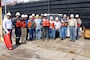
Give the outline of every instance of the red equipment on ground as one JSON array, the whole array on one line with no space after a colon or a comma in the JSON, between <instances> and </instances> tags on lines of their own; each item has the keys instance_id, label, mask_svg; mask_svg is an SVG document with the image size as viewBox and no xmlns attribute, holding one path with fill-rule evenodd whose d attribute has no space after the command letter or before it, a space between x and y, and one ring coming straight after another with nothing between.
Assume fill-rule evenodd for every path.
<instances>
[{"instance_id":1,"label":"red equipment on ground","mask_svg":"<svg viewBox=\"0 0 90 60\"><path fill-rule=\"evenodd\" d=\"M4 40L6 47L10 50L12 50L13 49L10 37L10 33L8 33L4 35Z\"/></svg>"}]
</instances>

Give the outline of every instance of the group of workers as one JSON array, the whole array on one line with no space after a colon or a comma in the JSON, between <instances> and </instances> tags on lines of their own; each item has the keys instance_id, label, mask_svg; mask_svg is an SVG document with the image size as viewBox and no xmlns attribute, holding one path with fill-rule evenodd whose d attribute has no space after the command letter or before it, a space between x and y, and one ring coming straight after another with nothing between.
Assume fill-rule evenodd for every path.
<instances>
[{"instance_id":1,"label":"group of workers","mask_svg":"<svg viewBox=\"0 0 90 60\"><path fill-rule=\"evenodd\" d=\"M62 15L61 20L59 17L55 17L55 18L52 16L51 16L48 18L47 19L48 14L44 13L46 14L41 14L41 16L38 14L34 15L36 14L33 14L29 16L26 14L24 14L20 15L20 12L18 12L16 13L16 17L15 17L11 19L11 14L9 11L7 14L7 17L3 19L3 28L6 33L11 33L12 35L12 26L13 26L15 27L16 43L17 46L21 44L21 43L25 43L26 45L26 40L28 40L33 41L34 39L38 40L43 39L41 40L45 40L46 37L48 41L50 39L51 39L55 40L56 38L57 33L55 32L58 32L59 36L60 39L63 40L67 37L67 29L69 26L70 37L70 41L71 41L75 42L79 37L80 25L81 27L82 22L79 15L77 13L74 17L74 14L70 14L70 16L65 15L67 14ZM28 38L29 36L29 40Z\"/></svg>"}]
</instances>

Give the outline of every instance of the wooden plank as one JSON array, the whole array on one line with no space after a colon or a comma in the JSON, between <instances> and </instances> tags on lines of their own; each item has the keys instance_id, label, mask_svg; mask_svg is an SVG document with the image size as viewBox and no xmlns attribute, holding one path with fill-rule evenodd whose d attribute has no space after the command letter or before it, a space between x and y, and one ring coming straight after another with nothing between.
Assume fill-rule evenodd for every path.
<instances>
[{"instance_id":1,"label":"wooden plank","mask_svg":"<svg viewBox=\"0 0 90 60\"><path fill-rule=\"evenodd\" d=\"M85 29L84 34L84 38L90 38L90 29Z\"/></svg>"}]
</instances>

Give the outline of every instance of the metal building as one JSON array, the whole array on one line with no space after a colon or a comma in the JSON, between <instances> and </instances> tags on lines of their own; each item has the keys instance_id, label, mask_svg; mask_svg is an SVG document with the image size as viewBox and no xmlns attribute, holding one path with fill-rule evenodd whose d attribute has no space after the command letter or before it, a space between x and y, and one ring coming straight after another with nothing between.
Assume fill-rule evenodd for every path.
<instances>
[{"instance_id":1,"label":"metal building","mask_svg":"<svg viewBox=\"0 0 90 60\"><path fill-rule=\"evenodd\" d=\"M83 25L87 26L85 27L90 27L89 24L90 26L90 0L39 0L41 1L31 2L27 3L17 4L14 6L7 6L7 10L11 12L13 15L13 17L18 10L19 12L20 10L21 14L25 13L29 15L30 14L35 13L35 14L39 13L39 14L43 13L47 13L58 14L59 13L66 14L70 15L71 13L78 14L79 14L83 22L82 26ZM3 14L4 12L4 6L3 8Z\"/></svg>"}]
</instances>

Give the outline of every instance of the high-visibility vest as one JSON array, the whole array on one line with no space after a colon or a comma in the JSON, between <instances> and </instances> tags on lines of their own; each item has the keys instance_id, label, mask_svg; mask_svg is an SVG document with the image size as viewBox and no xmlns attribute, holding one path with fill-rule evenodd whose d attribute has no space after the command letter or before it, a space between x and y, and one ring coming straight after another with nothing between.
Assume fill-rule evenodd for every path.
<instances>
[{"instance_id":1,"label":"high-visibility vest","mask_svg":"<svg viewBox=\"0 0 90 60\"><path fill-rule=\"evenodd\" d=\"M29 29L32 25L32 22L30 22L32 21L28 22L28 27ZM34 21L34 27L36 27L36 23Z\"/></svg>"},{"instance_id":2,"label":"high-visibility vest","mask_svg":"<svg viewBox=\"0 0 90 60\"><path fill-rule=\"evenodd\" d=\"M26 28L26 24L23 20L21 23L21 27L24 28Z\"/></svg>"},{"instance_id":3,"label":"high-visibility vest","mask_svg":"<svg viewBox=\"0 0 90 60\"><path fill-rule=\"evenodd\" d=\"M30 22L28 22L28 27L29 29L32 25L32 23Z\"/></svg>"},{"instance_id":4,"label":"high-visibility vest","mask_svg":"<svg viewBox=\"0 0 90 60\"><path fill-rule=\"evenodd\" d=\"M49 27L50 26L50 22L48 20L47 22L47 26Z\"/></svg>"},{"instance_id":5,"label":"high-visibility vest","mask_svg":"<svg viewBox=\"0 0 90 60\"><path fill-rule=\"evenodd\" d=\"M18 20L16 22L16 27L21 27L21 22L22 21Z\"/></svg>"},{"instance_id":6,"label":"high-visibility vest","mask_svg":"<svg viewBox=\"0 0 90 60\"><path fill-rule=\"evenodd\" d=\"M56 27L55 26L53 21L51 24L50 22L50 27L52 28Z\"/></svg>"},{"instance_id":7,"label":"high-visibility vest","mask_svg":"<svg viewBox=\"0 0 90 60\"><path fill-rule=\"evenodd\" d=\"M46 19L45 21L45 18L42 22L42 26L48 26L49 27L50 26L50 22Z\"/></svg>"}]
</instances>

